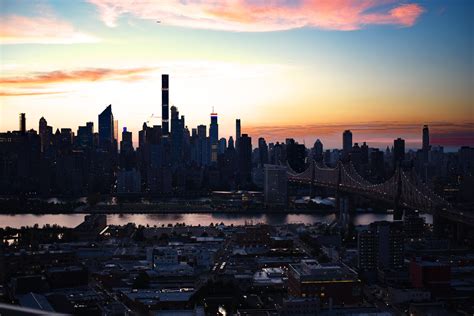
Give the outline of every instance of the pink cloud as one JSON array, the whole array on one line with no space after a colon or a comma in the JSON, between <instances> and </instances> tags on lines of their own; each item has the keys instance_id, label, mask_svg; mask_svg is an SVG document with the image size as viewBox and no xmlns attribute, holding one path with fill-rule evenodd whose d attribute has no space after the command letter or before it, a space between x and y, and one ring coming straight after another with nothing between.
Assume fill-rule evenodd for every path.
<instances>
[{"instance_id":1,"label":"pink cloud","mask_svg":"<svg viewBox=\"0 0 474 316\"><path fill-rule=\"evenodd\" d=\"M73 26L66 22L51 16L45 17L28 17L15 15L11 15L0 18L0 44L62 44L85 43L97 42L100 40L93 36L76 30Z\"/></svg>"},{"instance_id":2,"label":"pink cloud","mask_svg":"<svg viewBox=\"0 0 474 316\"><path fill-rule=\"evenodd\" d=\"M43 89L51 87L55 85L67 82L91 82L112 80L129 82L141 80L145 78L145 74L156 69L149 67L138 67L136 68L121 69L105 68L88 68L69 71L59 71L42 72L9 77L5 76L0 76L0 86L7 89L0 92L0 97L18 97L42 95L47 95L65 93L65 91L44 91Z\"/></svg>"},{"instance_id":3,"label":"pink cloud","mask_svg":"<svg viewBox=\"0 0 474 316\"><path fill-rule=\"evenodd\" d=\"M102 20L105 24L111 27L116 26L118 18L126 13L142 19L158 20L167 25L173 25L187 27L234 31L270 31L285 30L303 27L310 27L333 30L354 30L362 28L367 25L380 24L392 25L407 27L414 25L424 10L420 5L414 3L402 4L394 0L303 0L290 4L286 1L276 0L261 1L239 0L231 0L213 1L209 0L197 1L188 1L172 0L160 2L146 1L112 0L88 0L97 7Z\"/></svg>"},{"instance_id":4,"label":"pink cloud","mask_svg":"<svg viewBox=\"0 0 474 316\"><path fill-rule=\"evenodd\" d=\"M68 71L56 71L37 73L30 75L11 77L0 77L0 84L5 85L13 85L18 86L44 84L58 83L74 81L88 81L111 80L133 81L142 79L142 77L136 76L154 70L154 68L141 67L141 68L118 69L106 68L91 68Z\"/></svg>"}]
</instances>

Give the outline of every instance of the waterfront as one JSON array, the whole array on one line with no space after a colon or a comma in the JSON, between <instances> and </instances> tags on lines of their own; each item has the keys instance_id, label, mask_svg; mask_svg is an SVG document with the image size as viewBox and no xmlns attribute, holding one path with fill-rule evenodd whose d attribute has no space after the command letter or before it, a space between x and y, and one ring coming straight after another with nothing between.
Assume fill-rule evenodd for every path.
<instances>
[{"instance_id":1,"label":"waterfront","mask_svg":"<svg viewBox=\"0 0 474 316\"><path fill-rule=\"evenodd\" d=\"M331 223L335 218L335 214L276 214L254 213L250 214L208 213L188 213L184 214L117 214L107 215L107 220L108 224L117 225L124 225L131 222L137 225L143 225L158 226L179 223L196 226L198 225L207 226L211 223L223 223L227 225L243 225L246 223L262 223L272 225L279 225L291 223L297 223L312 224L318 222ZM0 215L0 227L11 227L18 228L24 226L33 226L37 223L40 227L47 224L52 225L56 224L60 226L71 227L75 227L83 221L85 214L47 214L43 215L23 214L17 215ZM361 213L354 215L352 221L354 225L367 225L375 221L380 221L384 220L393 221L393 214L375 213ZM432 224L432 216L428 214L423 214L427 223Z\"/></svg>"}]
</instances>

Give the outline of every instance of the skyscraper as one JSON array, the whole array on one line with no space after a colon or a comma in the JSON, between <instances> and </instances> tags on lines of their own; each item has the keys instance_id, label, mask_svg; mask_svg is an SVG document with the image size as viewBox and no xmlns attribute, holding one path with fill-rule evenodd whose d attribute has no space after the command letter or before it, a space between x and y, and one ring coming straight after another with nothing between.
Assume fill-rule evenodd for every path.
<instances>
[{"instance_id":1,"label":"skyscraper","mask_svg":"<svg viewBox=\"0 0 474 316\"><path fill-rule=\"evenodd\" d=\"M226 138L220 138L218 144L218 154L224 154L225 151L227 147L227 142Z\"/></svg>"},{"instance_id":2,"label":"skyscraper","mask_svg":"<svg viewBox=\"0 0 474 316\"><path fill-rule=\"evenodd\" d=\"M351 151L353 146L352 143L352 132L349 130L345 130L343 134L343 153L346 157Z\"/></svg>"},{"instance_id":3,"label":"skyscraper","mask_svg":"<svg viewBox=\"0 0 474 316\"><path fill-rule=\"evenodd\" d=\"M122 153L129 152L133 152L132 134L133 133L129 131L128 132L126 127L124 127L122 133L122 138L120 144L120 152Z\"/></svg>"},{"instance_id":4,"label":"skyscraper","mask_svg":"<svg viewBox=\"0 0 474 316\"><path fill-rule=\"evenodd\" d=\"M22 135L26 133L26 117L25 113L20 113L19 120L19 129Z\"/></svg>"},{"instance_id":5,"label":"skyscraper","mask_svg":"<svg viewBox=\"0 0 474 316\"><path fill-rule=\"evenodd\" d=\"M398 163L401 163L405 158L405 140L400 138L396 138L398 139L394 140L394 147L393 154L394 166L396 167Z\"/></svg>"},{"instance_id":6,"label":"skyscraper","mask_svg":"<svg viewBox=\"0 0 474 316\"><path fill-rule=\"evenodd\" d=\"M79 126L78 128L76 140L78 146L83 149L92 149L93 145L93 122L88 122L87 121L86 126Z\"/></svg>"},{"instance_id":7,"label":"skyscraper","mask_svg":"<svg viewBox=\"0 0 474 316\"><path fill-rule=\"evenodd\" d=\"M210 123L209 136L212 144L213 143L217 143L218 139L218 117L217 113L214 112L210 114L211 123L210 121Z\"/></svg>"},{"instance_id":8,"label":"skyscraper","mask_svg":"<svg viewBox=\"0 0 474 316\"><path fill-rule=\"evenodd\" d=\"M317 139L314 144L313 149L313 158L317 161L322 161L323 159L323 146L322 142L318 139Z\"/></svg>"},{"instance_id":9,"label":"skyscraper","mask_svg":"<svg viewBox=\"0 0 474 316\"><path fill-rule=\"evenodd\" d=\"M166 137L168 136L169 132L169 75L167 74L163 74L162 77L162 135Z\"/></svg>"},{"instance_id":10,"label":"skyscraper","mask_svg":"<svg viewBox=\"0 0 474 316\"><path fill-rule=\"evenodd\" d=\"M177 164L182 162L183 154L184 153L183 149L184 135L184 116L181 116L181 120L179 117L179 112L176 106L171 106L171 130L172 148L171 146L172 153L171 158L173 164Z\"/></svg>"},{"instance_id":11,"label":"skyscraper","mask_svg":"<svg viewBox=\"0 0 474 316\"><path fill-rule=\"evenodd\" d=\"M385 172L384 163L384 152L378 149L373 149L370 154L370 173L373 180L379 181L383 180L385 175L384 170Z\"/></svg>"},{"instance_id":12,"label":"skyscraper","mask_svg":"<svg viewBox=\"0 0 474 316\"><path fill-rule=\"evenodd\" d=\"M252 160L252 142L251 138L246 134L242 134L238 143L239 147L238 154L239 169L241 184L245 185L251 182Z\"/></svg>"},{"instance_id":13,"label":"skyscraper","mask_svg":"<svg viewBox=\"0 0 474 316\"><path fill-rule=\"evenodd\" d=\"M360 148L361 148L361 163L364 164L368 164L369 158L369 148L365 141L362 145Z\"/></svg>"},{"instance_id":14,"label":"skyscraper","mask_svg":"<svg viewBox=\"0 0 474 316\"><path fill-rule=\"evenodd\" d=\"M105 108L102 113L98 115L99 129L99 145L101 149L109 151L111 150L115 140L114 137L114 119L111 104Z\"/></svg>"},{"instance_id":15,"label":"skyscraper","mask_svg":"<svg viewBox=\"0 0 474 316\"><path fill-rule=\"evenodd\" d=\"M292 139L287 139L286 150L286 154L287 160L292 169L297 172L303 172L306 168L305 163L306 153L306 149L304 144L299 144Z\"/></svg>"},{"instance_id":16,"label":"skyscraper","mask_svg":"<svg viewBox=\"0 0 474 316\"><path fill-rule=\"evenodd\" d=\"M211 162L215 163L217 162L218 146L218 114L213 111L210 115L211 122L210 123L209 134L211 150Z\"/></svg>"},{"instance_id":17,"label":"skyscraper","mask_svg":"<svg viewBox=\"0 0 474 316\"><path fill-rule=\"evenodd\" d=\"M41 151L44 152L47 148L48 147L51 140L52 133L52 129L51 131L51 134L48 133L49 129L48 128L46 119L43 117L41 117L39 121L39 134L41 141Z\"/></svg>"},{"instance_id":18,"label":"skyscraper","mask_svg":"<svg viewBox=\"0 0 474 316\"><path fill-rule=\"evenodd\" d=\"M385 222L383 221L370 224L369 229L360 232L358 236L358 250L359 254L358 261L358 266L361 271L373 271L377 269L400 269L403 267L404 253L404 236L400 222Z\"/></svg>"},{"instance_id":19,"label":"skyscraper","mask_svg":"<svg viewBox=\"0 0 474 316\"><path fill-rule=\"evenodd\" d=\"M283 207L287 206L287 189L288 186L287 181L287 172L286 167L281 166L277 165L272 165L266 164L264 167L264 193L265 205L271 207Z\"/></svg>"},{"instance_id":20,"label":"skyscraper","mask_svg":"<svg viewBox=\"0 0 474 316\"><path fill-rule=\"evenodd\" d=\"M429 151L430 149L430 141L429 130L428 125L424 125L423 127L422 142L422 149L425 151Z\"/></svg>"},{"instance_id":21,"label":"skyscraper","mask_svg":"<svg viewBox=\"0 0 474 316\"><path fill-rule=\"evenodd\" d=\"M203 165L205 166L209 164L210 158L210 153L209 138L207 138L207 126L205 125L199 125L197 128L197 144L196 148L197 152L197 160L199 165Z\"/></svg>"},{"instance_id":22,"label":"skyscraper","mask_svg":"<svg viewBox=\"0 0 474 316\"><path fill-rule=\"evenodd\" d=\"M264 138L262 137L261 136L258 140L258 149L259 163L262 167L266 164L268 164L268 147L266 142Z\"/></svg>"},{"instance_id":23,"label":"skyscraper","mask_svg":"<svg viewBox=\"0 0 474 316\"><path fill-rule=\"evenodd\" d=\"M239 138L240 140L241 134L241 121L240 119L236 119L236 143L238 143Z\"/></svg>"},{"instance_id":24,"label":"skyscraper","mask_svg":"<svg viewBox=\"0 0 474 316\"><path fill-rule=\"evenodd\" d=\"M119 124L118 120L114 120L113 131L114 131L113 136L113 142L112 144L114 153L115 152L117 152L118 148L118 128Z\"/></svg>"}]
</instances>

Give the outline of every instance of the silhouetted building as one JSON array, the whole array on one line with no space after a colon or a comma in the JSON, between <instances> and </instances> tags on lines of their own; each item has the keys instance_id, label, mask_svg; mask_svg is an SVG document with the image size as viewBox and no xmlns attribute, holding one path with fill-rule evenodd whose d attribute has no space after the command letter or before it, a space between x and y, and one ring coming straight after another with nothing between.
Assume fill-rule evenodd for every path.
<instances>
[{"instance_id":1,"label":"silhouetted building","mask_svg":"<svg viewBox=\"0 0 474 316\"><path fill-rule=\"evenodd\" d=\"M237 143L238 143L238 158L239 164L240 184L245 185L251 183L252 159L252 147L251 138L246 134L242 134L240 138Z\"/></svg>"},{"instance_id":2,"label":"silhouetted building","mask_svg":"<svg viewBox=\"0 0 474 316\"><path fill-rule=\"evenodd\" d=\"M136 194L141 192L141 179L140 172L134 168L130 170L120 170L117 174L117 194Z\"/></svg>"},{"instance_id":3,"label":"silhouetted building","mask_svg":"<svg viewBox=\"0 0 474 316\"><path fill-rule=\"evenodd\" d=\"M405 160L405 140L400 138L398 138L395 140L394 141L393 157L394 167L396 168L397 165Z\"/></svg>"},{"instance_id":4,"label":"silhouetted building","mask_svg":"<svg viewBox=\"0 0 474 316\"><path fill-rule=\"evenodd\" d=\"M370 170L371 178L375 179L376 180L380 180L384 179L385 175L385 173L384 152L379 150L380 149L373 149L370 155Z\"/></svg>"},{"instance_id":5,"label":"silhouetted building","mask_svg":"<svg viewBox=\"0 0 474 316\"><path fill-rule=\"evenodd\" d=\"M370 224L368 229L360 232L358 236L358 266L361 271L374 271L378 269L384 270L387 269L399 269L403 267L404 253L404 235L400 222L375 222Z\"/></svg>"},{"instance_id":6,"label":"silhouetted building","mask_svg":"<svg viewBox=\"0 0 474 316\"><path fill-rule=\"evenodd\" d=\"M172 141L171 144L171 148L172 152L171 159L173 165L177 165L183 163L184 147L184 116L181 116L180 120L179 115L178 109L173 105L171 108L171 137Z\"/></svg>"},{"instance_id":7,"label":"silhouetted building","mask_svg":"<svg viewBox=\"0 0 474 316\"><path fill-rule=\"evenodd\" d=\"M210 123L209 134L209 138L211 150L211 160L212 164L217 162L218 148L218 117L217 113L213 112L210 116L211 121Z\"/></svg>"},{"instance_id":8,"label":"silhouetted building","mask_svg":"<svg viewBox=\"0 0 474 316\"><path fill-rule=\"evenodd\" d=\"M93 138L94 134L93 129L93 122L88 122L87 121L86 126L79 126L78 128L76 140L77 146L82 149L92 149L93 147Z\"/></svg>"},{"instance_id":9,"label":"silhouetted building","mask_svg":"<svg viewBox=\"0 0 474 316\"><path fill-rule=\"evenodd\" d=\"M240 119L236 119L236 140L240 138L241 136L241 121Z\"/></svg>"},{"instance_id":10,"label":"silhouetted building","mask_svg":"<svg viewBox=\"0 0 474 316\"><path fill-rule=\"evenodd\" d=\"M422 260L421 258L414 258L410 263L409 271L410 273L410 279L411 283L414 288L425 288L433 290L440 292L444 294L449 289L451 281L451 268L448 264L439 262L433 261Z\"/></svg>"},{"instance_id":11,"label":"silhouetted building","mask_svg":"<svg viewBox=\"0 0 474 316\"><path fill-rule=\"evenodd\" d=\"M133 147L132 134L133 133L129 131L128 132L126 127L124 127L122 133L122 139L120 143L120 152L130 152L134 150Z\"/></svg>"},{"instance_id":12,"label":"silhouetted building","mask_svg":"<svg viewBox=\"0 0 474 316\"><path fill-rule=\"evenodd\" d=\"M166 137L168 136L169 132L169 77L167 74L163 74L162 77L162 135Z\"/></svg>"},{"instance_id":13,"label":"silhouetted building","mask_svg":"<svg viewBox=\"0 0 474 316\"><path fill-rule=\"evenodd\" d=\"M52 127L47 125L47 120L43 117L41 117L39 121L39 134L41 141L41 150L42 152L46 152L51 145L52 143Z\"/></svg>"},{"instance_id":14,"label":"silhouetted building","mask_svg":"<svg viewBox=\"0 0 474 316\"><path fill-rule=\"evenodd\" d=\"M422 144L422 149L425 151L429 151L430 149L430 141L429 130L428 125L424 125L423 127Z\"/></svg>"},{"instance_id":15,"label":"silhouetted building","mask_svg":"<svg viewBox=\"0 0 474 316\"><path fill-rule=\"evenodd\" d=\"M264 197L265 205L271 207L287 207L287 171L286 167L276 165L264 164Z\"/></svg>"},{"instance_id":16,"label":"silhouetted building","mask_svg":"<svg viewBox=\"0 0 474 316\"><path fill-rule=\"evenodd\" d=\"M361 156L360 158L361 164L365 165L368 164L369 160L369 148L365 141L363 143L360 148L361 150Z\"/></svg>"},{"instance_id":17,"label":"silhouetted building","mask_svg":"<svg viewBox=\"0 0 474 316\"><path fill-rule=\"evenodd\" d=\"M112 106L110 105L99 115L98 119L99 125L99 145L101 149L108 151L112 151L113 145L115 140L114 137L114 119L112 111Z\"/></svg>"},{"instance_id":18,"label":"silhouetted building","mask_svg":"<svg viewBox=\"0 0 474 316\"><path fill-rule=\"evenodd\" d=\"M323 146L322 142L318 139L317 139L314 144L313 149L313 158L315 161L322 162L323 160Z\"/></svg>"},{"instance_id":19,"label":"silhouetted building","mask_svg":"<svg viewBox=\"0 0 474 316\"><path fill-rule=\"evenodd\" d=\"M304 145L296 143L293 139L289 139L287 140L286 149L286 154L287 160L292 169L296 171L297 172L303 172L306 168L305 157L306 159L306 149Z\"/></svg>"},{"instance_id":20,"label":"silhouetted building","mask_svg":"<svg viewBox=\"0 0 474 316\"><path fill-rule=\"evenodd\" d=\"M20 133L24 135L26 132L26 114L24 113L20 113L19 118L19 129Z\"/></svg>"},{"instance_id":21,"label":"silhouetted building","mask_svg":"<svg viewBox=\"0 0 474 316\"><path fill-rule=\"evenodd\" d=\"M351 151L353 146L352 141L352 132L349 130L345 130L343 133L343 153L346 157Z\"/></svg>"},{"instance_id":22,"label":"silhouetted building","mask_svg":"<svg viewBox=\"0 0 474 316\"><path fill-rule=\"evenodd\" d=\"M266 142L264 138L263 139L262 137L258 139L258 164L261 166L263 166L268 163L268 147Z\"/></svg>"},{"instance_id":23,"label":"silhouetted building","mask_svg":"<svg viewBox=\"0 0 474 316\"><path fill-rule=\"evenodd\" d=\"M220 138L218 144L218 153L219 155L224 154L225 151L227 147L227 142L226 138Z\"/></svg>"},{"instance_id":24,"label":"silhouetted building","mask_svg":"<svg viewBox=\"0 0 474 316\"><path fill-rule=\"evenodd\" d=\"M403 219L403 230L407 238L420 238L423 236L424 232L425 219L424 218L419 216L418 212L417 212L413 214L406 214Z\"/></svg>"},{"instance_id":25,"label":"silhouetted building","mask_svg":"<svg viewBox=\"0 0 474 316\"><path fill-rule=\"evenodd\" d=\"M320 298L322 304L350 305L359 303L362 295L361 282L358 278L357 274L352 270L345 266L334 264L321 264L312 259L304 259L298 264L290 264L288 271L288 294L295 297L316 297Z\"/></svg>"}]
</instances>

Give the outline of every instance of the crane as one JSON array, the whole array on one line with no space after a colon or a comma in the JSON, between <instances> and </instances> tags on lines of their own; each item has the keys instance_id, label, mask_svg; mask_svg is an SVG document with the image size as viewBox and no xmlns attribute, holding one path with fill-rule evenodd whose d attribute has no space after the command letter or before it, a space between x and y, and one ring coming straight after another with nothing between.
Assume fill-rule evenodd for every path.
<instances>
[{"instance_id":1,"label":"crane","mask_svg":"<svg viewBox=\"0 0 474 316\"><path fill-rule=\"evenodd\" d=\"M146 122L146 124L149 124L152 119L157 118L163 118L160 116L156 115L152 113Z\"/></svg>"}]
</instances>

